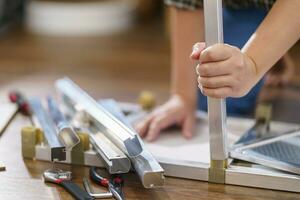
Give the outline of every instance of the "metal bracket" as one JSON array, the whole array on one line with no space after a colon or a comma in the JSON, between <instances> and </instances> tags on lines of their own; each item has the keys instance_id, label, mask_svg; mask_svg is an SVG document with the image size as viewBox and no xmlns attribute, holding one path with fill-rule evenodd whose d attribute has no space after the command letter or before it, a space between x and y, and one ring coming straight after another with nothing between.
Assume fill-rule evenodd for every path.
<instances>
[{"instance_id":1,"label":"metal bracket","mask_svg":"<svg viewBox=\"0 0 300 200\"><path fill-rule=\"evenodd\" d=\"M225 184L225 177L227 165L228 165L227 160L211 160L209 171L209 182L216 183Z\"/></svg>"}]
</instances>

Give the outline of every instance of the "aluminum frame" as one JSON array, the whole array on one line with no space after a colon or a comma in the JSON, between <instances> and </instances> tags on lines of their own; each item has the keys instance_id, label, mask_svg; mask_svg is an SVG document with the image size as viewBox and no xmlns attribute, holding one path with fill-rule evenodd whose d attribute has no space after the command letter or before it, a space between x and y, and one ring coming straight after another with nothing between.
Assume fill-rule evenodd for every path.
<instances>
[{"instance_id":1,"label":"aluminum frame","mask_svg":"<svg viewBox=\"0 0 300 200\"><path fill-rule=\"evenodd\" d=\"M226 104L225 99L219 99L208 97L208 110L209 124L210 144L211 160L226 160L228 157L227 143L226 126ZM222 10L222 0L204 0L205 39L206 45L208 47L213 45L217 43L223 43L223 33Z\"/></svg>"}]
</instances>

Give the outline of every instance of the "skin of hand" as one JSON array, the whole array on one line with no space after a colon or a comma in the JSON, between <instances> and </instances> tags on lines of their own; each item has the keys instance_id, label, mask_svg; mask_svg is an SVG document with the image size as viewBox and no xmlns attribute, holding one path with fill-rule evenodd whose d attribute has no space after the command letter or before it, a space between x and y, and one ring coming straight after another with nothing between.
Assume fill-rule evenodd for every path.
<instances>
[{"instance_id":1,"label":"skin of hand","mask_svg":"<svg viewBox=\"0 0 300 200\"><path fill-rule=\"evenodd\" d=\"M196 43L193 48L192 54L190 55L191 59L197 60L200 62L197 66L196 70L198 77L198 86L203 94L214 98L241 97L248 93L251 88L258 81L260 77L257 72L256 66L252 59L245 54L241 52L241 50L236 47L225 44L216 44L209 47L205 49L205 43Z\"/></svg>"},{"instance_id":2,"label":"skin of hand","mask_svg":"<svg viewBox=\"0 0 300 200\"><path fill-rule=\"evenodd\" d=\"M137 124L135 128L137 130L141 137L145 137L146 141L151 142L158 138L160 132L164 129L173 125L178 125L182 127L182 133L185 138L190 139L192 135L194 129L195 121L195 108L189 104L190 103L186 101L178 95L173 95L166 103L156 109L151 113L142 121Z\"/></svg>"},{"instance_id":3,"label":"skin of hand","mask_svg":"<svg viewBox=\"0 0 300 200\"><path fill-rule=\"evenodd\" d=\"M208 96L217 98L234 97L240 97L246 94L263 76L288 50L300 37L300 0L277 0L268 14L256 31L252 35L245 45L242 50L232 46L224 44L215 44L205 49L204 43L199 43L194 46L194 51L191 56L192 59L199 60L199 64L197 68L199 86L203 93Z\"/></svg>"},{"instance_id":4,"label":"skin of hand","mask_svg":"<svg viewBox=\"0 0 300 200\"><path fill-rule=\"evenodd\" d=\"M148 141L154 141L160 134L161 130L176 124L182 126L182 134L187 138L191 138L194 130L195 117L194 114L196 109L197 93L197 83L195 74L192 66L196 66L194 62L193 64L188 57L190 54L191 47L196 41L200 41L204 39L203 29L204 25L203 14L203 10L189 11L170 7L171 48L171 64L172 68L171 81L171 97L167 102L156 109L151 113L142 121L135 126L138 133Z\"/></svg>"}]
</instances>

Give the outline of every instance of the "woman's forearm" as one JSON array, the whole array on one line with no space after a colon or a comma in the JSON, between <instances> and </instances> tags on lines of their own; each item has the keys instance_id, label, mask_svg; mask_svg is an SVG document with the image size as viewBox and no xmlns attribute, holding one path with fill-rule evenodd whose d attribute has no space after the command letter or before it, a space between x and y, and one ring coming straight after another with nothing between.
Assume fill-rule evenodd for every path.
<instances>
[{"instance_id":1,"label":"woman's forearm","mask_svg":"<svg viewBox=\"0 0 300 200\"><path fill-rule=\"evenodd\" d=\"M300 0L277 0L273 7L265 19L254 34L252 36L242 50L242 51L254 61L256 65L258 78L261 78L288 50L299 38L300 34Z\"/></svg>"},{"instance_id":2,"label":"woman's forearm","mask_svg":"<svg viewBox=\"0 0 300 200\"><path fill-rule=\"evenodd\" d=\"M197 87L196 76L194 68L195 63L192 63L189 57L193 44L198 41L203 41L203 12L199 10L193 11L180 10L175 8L171 8L171 55L172 59L171 63L172 67L172 78L171 89L173 94L178 94L186 100L190 102L195 104L197 97Z\"/></svg>"}]
</instances>

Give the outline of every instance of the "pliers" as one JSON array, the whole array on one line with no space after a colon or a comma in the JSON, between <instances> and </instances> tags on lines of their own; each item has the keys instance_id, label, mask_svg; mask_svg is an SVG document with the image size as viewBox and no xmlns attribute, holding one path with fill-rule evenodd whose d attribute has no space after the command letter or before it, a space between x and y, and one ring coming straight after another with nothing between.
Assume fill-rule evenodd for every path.
<instances>
[{"instance_id":1,"label":"pliers","mask_svg":"<svg viewBox=\"0 0 300 200\"><path fill-rule=\"evenodd\" d=\"M96 183L104 187L108 188L109 191L115 199L119 200L123 200L125 199L124 196L122 189L124 182L124 181L120 176L116 176L110 179L109 181L108 179L103 177L97 173L97 167L91 167L89 172L90 176L91 179Z\"/></svg>"}]
</instances>

